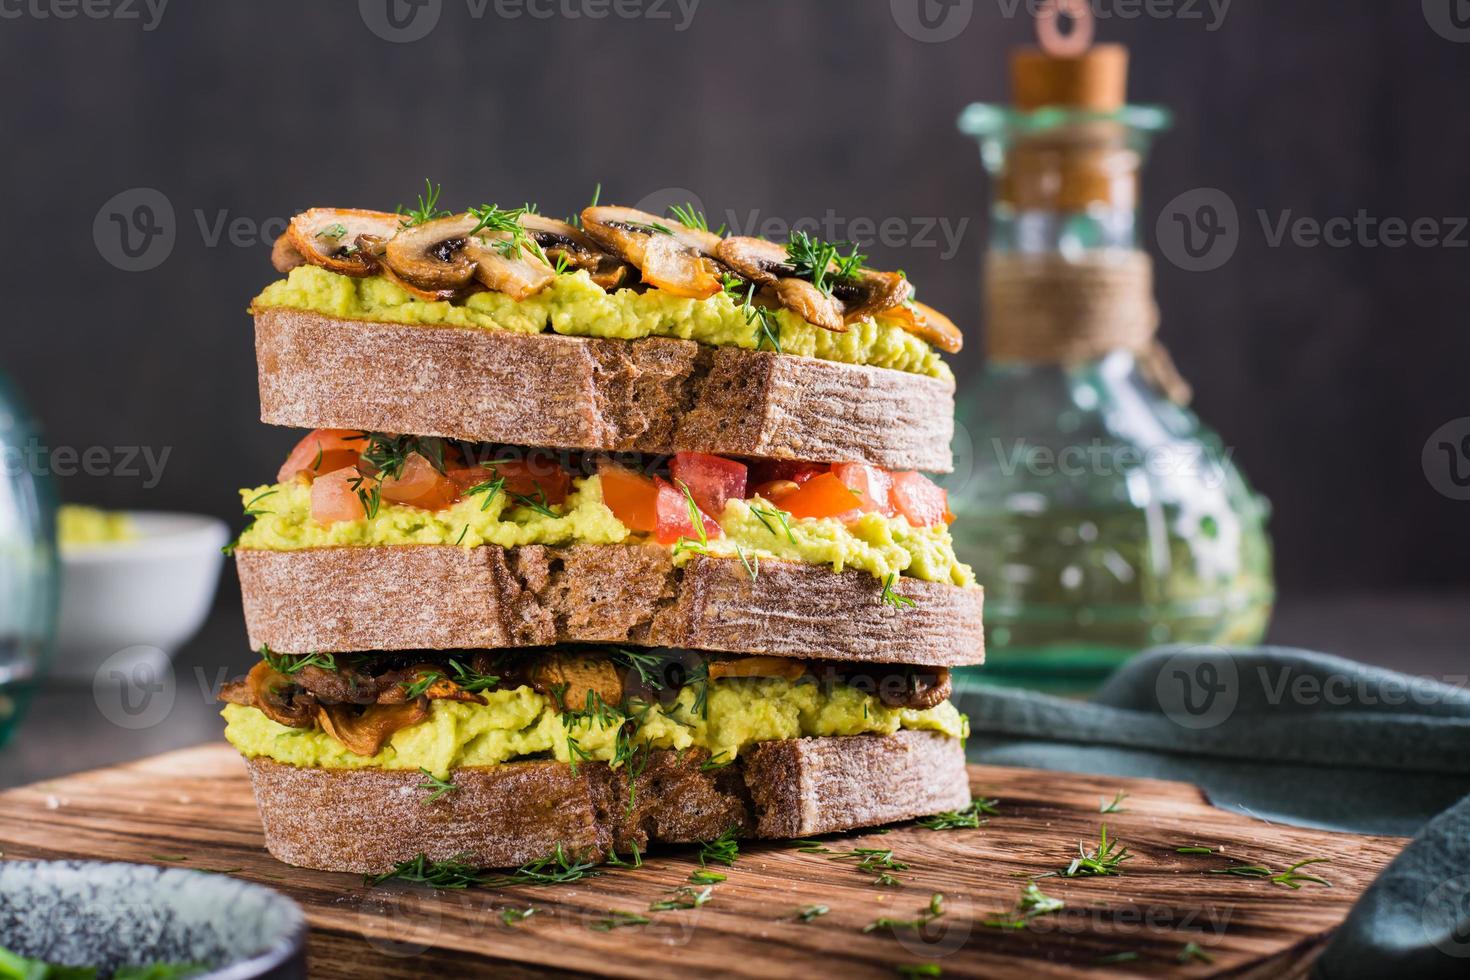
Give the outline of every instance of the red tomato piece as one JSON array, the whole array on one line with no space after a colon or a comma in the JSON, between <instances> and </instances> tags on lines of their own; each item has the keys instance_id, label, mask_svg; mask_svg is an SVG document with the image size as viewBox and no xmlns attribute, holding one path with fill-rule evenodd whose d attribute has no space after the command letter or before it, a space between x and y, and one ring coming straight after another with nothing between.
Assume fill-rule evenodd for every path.
<instances>
[{"instance_id":1,"label":"red tomato piece","mask_svg":"<svg viewBox=\"0 0 1470 980\"><path fill-rule=\"evenodd\" d=\"M801 485L813 477L829 471L831 467L827 465L796 461L758 460L750 464L749 484L758 485L779 481L789 481Z\"/></svg>"},{"instance_id":2,"label":"red tomato piece","mask_svg":"<svg viewBox=\"0 0 1470 980\"><path fill-rule=\"evenodd\" d=\"M892 496L896 511L915 527L927 527L951 522L954 518L948 507L947 492L921 473L910 471L892 474Z\"/></svg>"},{"instance_id":3,"label":"red tomato piece","mask_svg":"<svg viewBox=\"0 0 1470 980\"><path fill-rule=\"evenodd\" d=\"M431 462L419 453L415 452L408 455L397 476L383 479L381 483L381 496L384 500L418 507L428 510L436 510L445 507L458 496L458 488L446 475L438 471Z\"/></svg>"},{"instance_id":4,"label":"red tomato piece","mask_svg":"<svg viewBox=\"0 0 1470 980\"><path fill-rule=\"evenodd\" d=\"M890 517L894 515L894 508L891 502L892 476L881 468L859 463L843 463L832 466L832 473L858 495L859 505L863 512L876 512Z\"/></svg>"},{"instance_id":5,"label":"red tomato piece","mask_svg":"<svg viewBox=\"0 0 1470 980\"><path fill-rule=\"evenodd\" d=\"M708 515L722 515L729 499L743 500L746 496L748 469L745 464L718 456L696 453L677 453L670 465L671 475L676 486L681 483L688 488L699 508Z\"/></svg>"},{"instance_id":6,"label":"red tomato piece","mask_svg":"<svg viewBox=\"0 0 1470 980\"><path fill-rule=\"evenodd\" d=\"M846 522L855 520L863 514L860 496L834 474L830 472L814 476L798 489L781 497L780 506L796 518L836 518Z\"/></svg>"},{"instance_id":7,"label":"red tomato piece","mask_svg":"<svg viewBox=\"0 0 1470 980\"><path fill-rule=\"evenodd\" d=\"M695 514L691 514L689 499L681 488L660 478L655 478L656 492L656 539L662 544L673 545L681 538L697 541L701 538L693 520ZM722 528L700 509L696 507L697 515L702 525L706 539L714 539L723 536Z\"/></svg>"},{"instance_id":8,"label":"red tomato piece","mask_svg":"<svg viewBox=\"0 0 1470 980\"><path fill-rule=\"evenodd\" d=\"M341 521L359 520L366 516L366 509L358 494L358 488L371 493L371 478L363 478L355 467L349 466L326 473L315 479L311 486L311 518L319 524L328 525Z\"/></svg>"},{"instance_id":9,"label":"red tomato piece","mask_svg":"<svg viewBox=\"0 0 1470 980\"><path fill-rule=\"evenodd\" d=\"M633 531L646 533L655 531L657 524L657 488L653 479L604 458L598 464L604 502L619 521Z\"/></svg>"},{"instance_id":10,"label":"red tomato piece","mask_svg":"<svg viewBox=\"0 0 1470 980\"><path fill-rule=\"evenodd\" d=\"M317 429L309 433L298 442L278 471L277 482L284 483L303 477L309 481L322 474L355 465L367 443L363 432L353 430Z\"/></svg>"},{"instance_id":11,"label":"red tomato piece","mask_svg":"<svg viewBox=\"0 0 1470 980\"><path fill-rule=\"evenodd\" d=\"M550 505L565 503L571 487L571 475L554 461L528 460L495 461L477 466L451 468L446 475L457 487L461 496L470 488L499 479L504 479L502 492L526 497Z\"/></svg>"}]
</instances>

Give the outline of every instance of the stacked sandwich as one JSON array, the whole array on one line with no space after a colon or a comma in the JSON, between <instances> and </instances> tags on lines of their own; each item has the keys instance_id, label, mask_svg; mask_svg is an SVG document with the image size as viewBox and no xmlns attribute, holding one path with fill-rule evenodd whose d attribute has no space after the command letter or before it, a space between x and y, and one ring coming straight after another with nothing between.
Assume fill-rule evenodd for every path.
<instances>
[{"instance_id":1,"label":"stacked sandwich","mask_svg":"<svg viewBox=\"0 0 1470 980\"><path fill-rule=\"evenodd\" d=\"M787 244L715 234L692 208L664 216L596 204L564 223L523 208L441 212L432 192L406 213L316 208L296 216L272 255L281 278L253 301L263 421L306 429L272 483L241 491L250 523L234 546L251 643L262 660L222 691L227 737L247 758L270 852L291 865L376 873L421 856L500 868L560 853L589 860L728 835L783 839L880 824L968 805L963 745L968 723L950 702L949 668L982 662L981 591L952 549L946 493L922 473L949 470L954 380L938 353L960 347L954 324L916 300L904 275L870 269L856 251L797 234Z\"/></svg>"}]
</instances>

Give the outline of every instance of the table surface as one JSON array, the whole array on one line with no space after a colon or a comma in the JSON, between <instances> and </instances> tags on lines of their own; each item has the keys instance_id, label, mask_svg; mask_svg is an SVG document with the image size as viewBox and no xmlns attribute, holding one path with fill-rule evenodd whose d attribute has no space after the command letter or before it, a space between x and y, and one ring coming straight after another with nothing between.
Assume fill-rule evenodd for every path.
<instances>
[{"instance_id":1,"label":"table surface","mask_svg":"<svg viewBox=\"0 0 1470 980\"><path fill-rule=\"evenodd\" d=\"M256 658L245 646L243 621L236 596L227 588L202 632L176 657L171 708L130 715L107 703L105 694L95 696L89 686L47 685L38 693L25 720L9 745L0 749L0 788L109 765L218 739L223 726L213 694L222 680L242 674ZM1460 592L1404 596L1350 595L1282 602L1268 634L1268 643L1317 649L1418 676L1431 677L1464 687L1470 680L1470 594ZM125 727L112 719L134 724L133 717L151 722L140 727Z\"/></svg>"}]
</instances>

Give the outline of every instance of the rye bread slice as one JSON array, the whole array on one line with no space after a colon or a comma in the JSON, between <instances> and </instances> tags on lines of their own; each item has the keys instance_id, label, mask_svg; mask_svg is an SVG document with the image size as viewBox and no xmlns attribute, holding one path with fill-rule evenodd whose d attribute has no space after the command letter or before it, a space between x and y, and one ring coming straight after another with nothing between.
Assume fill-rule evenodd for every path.
<instances>
[{"instance_id":1,"label":"rye bread slice","mask_svg":"<svg viewBox=\"0 0 1470 980\"><path fill-rule=\"evenodd\" d=\"M250 644L285 653L517 648L576 642L626 644L727 652L779 654L803 658L939 666L977 665L983 662L982 590L899 578L893 590L915 605L900 609L882 601L883 584L866 572L784 561L763 561L754 581L738 560L696 557L682 568L674 567L670 548L632 545L525 546L516 548L417 545L270 551L238 548L236 556Z\"/></svg>"},{"instance_id":2,"label":"rye bread slice","mask_svg":"<svg viewBox=\"0 0 1470 980\"><path fill-rule=\"evenodd\" d=\"M580 763L575 774L568 765L552 761L528 761L453 770L454 791L429 804L421 773L402 770L297 768L260 757L247 762L270 853L287 864L328 871L381 873L422 853L433 860L458 859L478 867L511 867L548 855L560 843L568 854L601 862L614 846L626 856L634 845L646 853L649 843L679 844L711 840L735 825L744 838L793 838L877 825L964 807L970 800L962 743L934 732L902 731L893 735L810 738L759 743L732 765L701 773L702 753L654 752L645 771L635 778L634 805L630 811L626 769L613 770L605 763Z\"/></svg>"},{"instance_id":3,"label":"rye bread slice","mask_svg":"<svg viewBox=\"0 0 1470 980\"><path fill-rule=\"evenodd\" d=\"M664 454L679 451L824 462L863 461L896 470L950 471L954 407L954 382L894 370L659 338L622 340L348 320L287 308L266 308L256 314L256 342L262 421L286 426L348 428L554 448Z\"/></svg>"}]
</instances>

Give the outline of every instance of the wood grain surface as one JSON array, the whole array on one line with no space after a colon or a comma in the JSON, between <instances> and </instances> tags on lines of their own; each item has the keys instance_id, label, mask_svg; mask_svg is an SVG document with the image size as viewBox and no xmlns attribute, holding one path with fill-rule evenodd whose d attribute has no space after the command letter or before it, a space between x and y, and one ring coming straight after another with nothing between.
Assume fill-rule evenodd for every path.
<instances>
[{"instance_id":1,"label":"wood grain surface","mask_svg":"<svg viewBox=\"0 0 1470 980\"><path fill-rule=\"evenodd\" d=\"M830 849L884 847L905 864L899 887L877 887L872 873L786 844L744 844L738 861L700 909L653 912L648 905L669 897L698 867L695 849L665 849L650 855L639 869L609 868L604 875L565 885L439 892L388 885L370 888L357 876L304 871L278 864L266 854L243 763L226 745L208 745L0 793L0 848L4 859L81 858L135 861L229 873L276 888L303 904L311 924L313 977L601 975L895 976L902 965L936 963L946 976L1302 976L1363 888L1404 844L1404 840L1343 835L1270 824L1213 808L1198 789L1186 784L978 766L969 769L973 792L998 801L999 815L980 828L937 832L913 825L823 839ZM1102 824L1134 854L1118 877L1039 879L1040 888L1067 906L1013 931L984 924L1010 911L1029 876L1065 867L1083 841L1094 846ZM1211 873L1236 861L1279 869L1310 856L1332 859L1314 868L1332 884L1294 890L1268 881ZM911 920L940 892L945 913L920 930L863 929L880 917ZM647 925L599 929L611 909L647 916ZM499 911L532 906L538 911L517 925L504 925ZM1175 849L1194 844L1223 850L1222 855L1179 855ZM831 911L807 924L796 912L819 903ZM1117 814L1098 812L1119 790L1127 793ZM1189 942L1209 959L1179 960Z\"/></svg>"}]
</instances>

